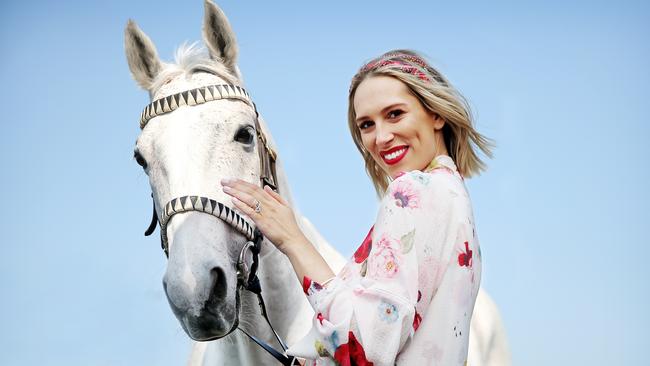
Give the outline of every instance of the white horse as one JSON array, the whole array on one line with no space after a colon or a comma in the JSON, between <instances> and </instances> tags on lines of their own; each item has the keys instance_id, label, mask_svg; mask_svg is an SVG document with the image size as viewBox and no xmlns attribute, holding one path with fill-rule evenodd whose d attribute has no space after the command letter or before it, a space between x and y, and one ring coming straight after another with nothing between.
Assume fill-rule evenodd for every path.
<instances>
[{"instance_id":1,"label":"white horse","mask_svg":"<svg viewBox=\"0 0 650 366\"><path fill-rule=\"evenodd\" d=\"M279 349L278 344L260 313L257 298L247 291L242 291L237 301L237 258L247 239L242 233L224 221L197 211L177 213L166 227L169 251L169 258L163 284L170 305L185 332L195 341L188 365L259 365L276 364L273 358L238 330L228 333L239 320L239 327ZM220 180L224 177L237 177L259 185L261 172L255 128L256 110L242 100L220 99L201 104L180 106L169 113L153 114L136 141L135 158L148 175L157 213L163 213L167 202L176 197L192 195L206 197L228 204L231 199L221 191ZM164 63L159 59L154 43L130 20L125 30L125 46L130 71L140 87L148 91L153 101L192 89L219 84L244 85L237 64L238 48L234 34L225 15L215 4L206 0L203 33L208 54L193 46L182 46L176 51L176 63ZM261 263L258 272L269 317L280 337L290 345L300 339L310 329L313 312L287 258L270 243L263 241L260 256ZM480 290L471 325L469 359L472 365L509 365L507 345L496 306L484 292ZM301 229L336 273L345 263L344 258L325 241L313 226L293 205L288 183L279 156L276 162L278 191L293 207ZM270 148L277 151L265 122L259 117L259 126L266 137Z\"/></svg>"}]
</instances>

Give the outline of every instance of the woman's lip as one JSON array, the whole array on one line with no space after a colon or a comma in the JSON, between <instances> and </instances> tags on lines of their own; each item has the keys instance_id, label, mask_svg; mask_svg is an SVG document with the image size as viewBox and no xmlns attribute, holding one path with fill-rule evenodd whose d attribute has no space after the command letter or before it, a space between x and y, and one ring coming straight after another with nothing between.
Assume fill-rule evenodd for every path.
<instances>
[{"instance_id":1,"label":"woman's lip","mask_svg":"<svg viewBox=\"0 0 650 366\"><path fill-rule=\"evenodd\" d=\"M392 159L389 159L385 157L386 156L382 154L382 158L386 164L391 165L393 165L397 163L401 160L402 160L408 151L409 147L407 146L405 146L401 148L405 149L404 150L401 154Z\"/></svg>"}]
</instances>

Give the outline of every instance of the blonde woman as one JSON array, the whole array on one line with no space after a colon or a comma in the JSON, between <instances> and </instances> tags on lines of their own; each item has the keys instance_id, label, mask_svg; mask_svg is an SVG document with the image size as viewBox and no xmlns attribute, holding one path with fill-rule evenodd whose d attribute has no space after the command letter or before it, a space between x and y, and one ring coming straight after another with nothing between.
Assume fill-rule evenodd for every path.
<instances>
[{"instance_id":1,"label":"blonde woman","mask_svg":"<svg viewBox=\"0 0 650 366\"><path fill-rule=\"evenodd\" d=\"M419 54L406 50L396 50L384 54L364 65L354 77L350 86L348 122L352 137L365 162L366 170L381 201L376 221L359 247L341 272L336 276L298 228L292 211L282 197L267 187L263 189L239 180L223 180L224 191L232 196L236 206L250 217L265 235L289 258L315 313L311 332L288 350L289 354L305 358L308 365L463 365L467 362L470 322L481 278L481 255L470 200L463 180L480 172L485 167L477 153L478 148L491 157L491 142L474 129L468 106L464 99L450 83Z\"/></svg>"}]
</instances>

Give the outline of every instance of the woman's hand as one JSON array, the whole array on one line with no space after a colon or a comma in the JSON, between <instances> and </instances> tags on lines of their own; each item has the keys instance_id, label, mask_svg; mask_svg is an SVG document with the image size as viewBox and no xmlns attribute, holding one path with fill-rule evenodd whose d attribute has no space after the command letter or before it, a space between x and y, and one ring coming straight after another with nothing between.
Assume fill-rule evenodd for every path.
<instances>
[{"instance_id":1,"label":"woman's hand","mask_svg":"<svg viewBox=\"0 0 650 366\"><path fill-rule=\"evenodd\" d=\"M255 225L262 233L267 238L281 251L286 254L288 248L292 245L306 244L308 241L299 227L296 220L294 212L287 202L277 193L267 186L263 189L257 186L239 179L223 179L221 182L224 192L232 197L232 201L236 207L254 221Z\"/></svg>"}]
</instances>

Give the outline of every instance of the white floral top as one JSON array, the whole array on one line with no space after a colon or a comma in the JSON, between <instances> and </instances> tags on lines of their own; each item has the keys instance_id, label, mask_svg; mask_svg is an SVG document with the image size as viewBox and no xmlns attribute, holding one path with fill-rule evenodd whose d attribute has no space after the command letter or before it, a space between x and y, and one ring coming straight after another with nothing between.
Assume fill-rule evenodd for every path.
<instances>
[{"instance_id":1,"label":"white floral top","mask_svg":"<svg viewBox=\"0 0 650 366\"><path fill-rule=\"evenodd\" d=\"M441 155L436 157L423 172L416 170L401 175L391 182L381 202L376 222L359 248L338 275L323 286L305 277L303 286L315 313L312 329L303 339L289 348L288 354L308 359L307 365L466 365L471 317L481 278L481 256L469 196L453 161L449 156Z\"/></svg>"}]
</instances>

